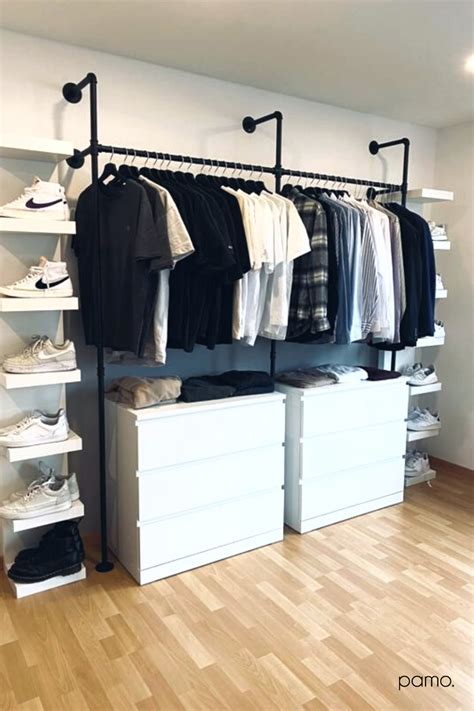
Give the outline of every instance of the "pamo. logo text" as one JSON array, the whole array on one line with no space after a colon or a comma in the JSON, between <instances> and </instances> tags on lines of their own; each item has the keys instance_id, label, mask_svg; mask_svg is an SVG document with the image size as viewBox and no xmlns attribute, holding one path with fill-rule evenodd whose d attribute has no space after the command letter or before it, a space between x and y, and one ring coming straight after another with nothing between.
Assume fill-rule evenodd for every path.
<instances>
[{"instance_id":1,"label":"pamo. logo text","mask_svg":"<svg viewBox=\"0 0 474 711\"><path fill-rule=\"evenodd\" d=\"M427 676L417 675L411 676L403 675L398 677L398 690L411 686L414 687L425 687L436 688L441 687L445 688L455 686L450 676L446 675L440 676Z\"/></svg>"}]
</instances>

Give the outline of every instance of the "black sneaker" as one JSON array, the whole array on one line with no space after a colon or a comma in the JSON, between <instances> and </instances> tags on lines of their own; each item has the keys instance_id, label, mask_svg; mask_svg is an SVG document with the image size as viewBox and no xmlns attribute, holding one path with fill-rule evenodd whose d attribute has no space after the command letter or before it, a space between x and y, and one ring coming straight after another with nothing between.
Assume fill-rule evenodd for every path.
<instances>
[{"instance_id":1,"label":"black sneaker","mask_svg":"<svg viewBox=\"0 0 474 711\"><path fill-rule=\"evenodd\" d=\"M25 549L19 552L15 559L15 563L18 563L30 560L40 552L54 544L55 540L64 536L74 538L77 545L77 549L84 555L84 550L82 540L79 533L77 521L65 521L58 523L44 534L40 540L38 547Z\"/></svg>"}]
</instances>

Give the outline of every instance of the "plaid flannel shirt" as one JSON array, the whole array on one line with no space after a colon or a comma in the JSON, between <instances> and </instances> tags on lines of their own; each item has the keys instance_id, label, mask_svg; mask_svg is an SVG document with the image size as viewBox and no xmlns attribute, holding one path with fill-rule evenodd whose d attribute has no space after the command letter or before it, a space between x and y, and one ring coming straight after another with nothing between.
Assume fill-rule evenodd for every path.
<instances>
[{"instance_id":1,"label":"plaid flannel shirt","mask_svg":"<svg viewBox=\"0 0 474 711\"><path fill-rule=\"evenodd\" d=\"M294 188L287 196L294 204L307 231L311 247L311 251L295 260L294 265L287 337L293 338L308 333L321 333L330 329L330 324L327 316L328 296L328 242L326 217L325 212L319 202L306 196Z\"/></svg>"}]
</instances>

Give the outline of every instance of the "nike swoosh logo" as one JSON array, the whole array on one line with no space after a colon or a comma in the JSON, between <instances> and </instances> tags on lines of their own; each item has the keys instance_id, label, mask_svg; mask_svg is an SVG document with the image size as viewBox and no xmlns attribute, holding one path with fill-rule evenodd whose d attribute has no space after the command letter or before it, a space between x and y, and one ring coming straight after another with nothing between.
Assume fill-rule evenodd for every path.
<instances>
[{"instance_id":1,"label":"nike swoosh logo","mask_svg":"<svg viewBox=\"0 0 474 711\"><path fill-rule=\"evenodd\" d=\"M26 203L26 207L32 209L37 209L46 208L54 205L63 202L62 198L55 200L51 202L43 203L35 203L34 198L30 198Z\"/></svg>"},{"instance_id":2,"label":"nike swoosh logo","mask_svg":"<svg viewBox=\"0 0 474 711\"><path fill-rule=\"evenodd\" d=\"M63 278L54 282L49 282L51 283L47 284L43 282L42 278L38 280L35 285L37 289L45 289L53 287L58 285L68 280L70 278L67 276Z\"/></svg>"},{"instance_id":3,"label":"nike swoosh logo","mask_svg":"<svg viewBox=\"0 0 474 711\"><path fill-rule=\"evenodd\" d=\"M56 358L60 355L62 355L59 353L47 354L41 351L37 352L37 357L42 360L53 359L51 358ZM64 355L67 352L63 352Z\"/></svg>"}]
</instances>

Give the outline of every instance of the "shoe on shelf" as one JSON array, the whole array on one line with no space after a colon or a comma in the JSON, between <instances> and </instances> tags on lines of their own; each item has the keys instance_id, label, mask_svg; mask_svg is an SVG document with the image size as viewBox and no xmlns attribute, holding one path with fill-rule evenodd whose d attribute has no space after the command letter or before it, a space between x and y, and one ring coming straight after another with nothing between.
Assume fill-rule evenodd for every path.
<instances>
[{"instance_id":1,"label":"shoe on shelf","mask_svg":"<svg viewBox=\"0 0 474 711\"><path fill-rule=\"evenodd\" d=\"M41 484L28 489L21 498L14 499L1 507L0 508L0 517L7 519L29 519L48 514L52 514L70 509L72 505L71 497L67 480L59 481L52 476L50 479Z\"/></svg>"},{"instance_id":2,"label":"shoe on shelf","mask_svg":"<svg viewBox=\"0 0 474 711\"><path fill-rule=\"evenodd\" d=\"M20 583L32 583L44 581L56 576L64 576L71 575L80 571L84 557L84 550L76 522L63 522L70 525L64 526L56 525L50 534L43 537L37 549L27 549L19 554L8 572L8 576L14 581Z\"/></svg>"},{"instance_id":3,"label":"shoe on shelf","mask_svg":"<svg viewBox=\"0 0 474 711\"><path fill-rule=\"evenodd\" d=\"M437 338L444 338L446 334L445 333L445 329L444 322L437 320L436 320L434 324L434 337Z\"/></svg>"},{"instance_id":4,"label":"shoe on shelf","mask_svg":"<svg viewBox=\"0 0 474 711\"><path fill-rule=\"evenodd\" d=\"M436 291L440 291L445 289L442 278L442 275L437 273L436 276Z\"/></svg>"},{"instance_id":5,"label":"shoe on shelf","mask_svg":"<svg viewBox=\"0 0 474 711\"><path fill-rule=\"evenodd\" d=\"M36 548L30 548L24 549L18 553L15 559L15 563L23 563L31 559L48 548L54 547L54 541L58 538L66 536L70 538L72 545L81 556L83 561L85 555L83 543L79 533L77 521L67 521L59 522L52 528L47 531L41 538L39 544Z\"/></svg>"},{"instance_id":6,"label":"shoe on shelf","mask_svg":"<svg viewBox=\"0 0 474 711\"><path fill-rule=\"evenodd\" d=\"M54 469L44 464L41 460L38 464L39 475L34 481L30 483L26 490L17 491L10 495L8 499L4 500L2 505L5 505L15 500L21 499L26 493L35 488L42 485L52 479L56 482L68 481L67 482L72 502L79 500L80 496L79 488L76 474L72 472L64 475L61 474L57 475Z\"/></svg>"},{"instance_id":7,"label":"shoe on shelf","mask_svg":"<svg viewBox=\"0 0 474 711\"><path fill-rule=\"evenodd\" d=\"M36 411L20 421L17 425L12 427L2 434L0 434L0 446L5 447L25 447L40 444L44 444L64 441L68 439L69 427L66 415L62 408L57 413L53 414L45 413L41 411Z\"/></svg>"},{"instance_id":8,"label":"shoe on shelf","mask_svg":"<svg viewBox=\"0 0 474 711\"><path fill-rule=\"evenodd\" d=\"M421 362L417 362L412 365L408 365L406 366L400 371L402 376L409 377L410 377L418 371L422 369L423 367Z\"/></svg>"},{"instance_id":9,"label":"shoe on shelf","mask_svg":"<svg viewBox=\"0 0 474 711\"><path fill-rule=\"evenodd\" d=\"M407 382L409 385L416 386L420 386L437 383L438 381L437 375L435 370L434 365L430 365L430 366L416 370L409 378Z\"/></svg>"},{"instance_id":10,"label":"shoe on shelf","mask_svg":"<svg viewBox=\"0 0 474 711\"><path fill-rule=\"evenodd\" d=\"M24 193L19 197L1 207L0 208L0 217L5 217L25 219L45 219L61 221L69 220L70 213L65 194L64 188L60 184L40 180L39 178L35 177L31 186L24 189Z\"/></svg>"},{"instance_id":11,"label":"shoe on shelf","mask_svg":"<svg viewBox=\"0 0 474 711\"><path fill-rule=\"evenodd\" d=\"M424 452L414 450L414 451L407 452L405 460L405 476L409 478L410 477L418 476L431 470L428 454Z\"/></svg>"},{"instance_id":12,"label":"shoe on shelf","mask_svg":"<svg viewBox=\"0 0 474 711\"><path fill-rule=\"evenodd\" d=\"M430 230L431 236L433 241L442 241L448 239L447 235L446 226L445 224L437 224L433 221L429 221L428 223Z\"/></svg>"},{"instance_id":13,"label":"shoe on shelf","mask_svg":"<svg viewBox=\"0 0 474 711\"><path fill-rule=\"evenodd\" d=\"M73 295L72 283L68 274L65 262L56 262L47 260L45 257L41 257L38 266L31 266L26 276L6 286L0 287L0 295L22 298L49 297L69 297Z\"/></svg>"},{"instance_id":14,"label":"shoe on shelf","mask_svg":"<svg viewBox=\"0 0 474 711\"><path fill-rule=\"evenodd\" d=\"M428 409L419 410L419 411L411 417L409 414L407 421L407 430L412 431L436 430L440 429L441 425L439 417L437 413L433 413Z\"/></svg>"},{"instance_id":15,"label":"shoe on shelf","mask_svg":"<svg viewBox=\"0 0 474 711\"><path fill-rule=\"evenodd\" d=\"M74 370L77 366L76 361L76 354L74 344L68 340L61 344L55 344L46 336L35 336L30 344L21 353L7 357L2 364L4 372L21 374L47 372L53 372Z\"/></svg>"}]
</instances>

